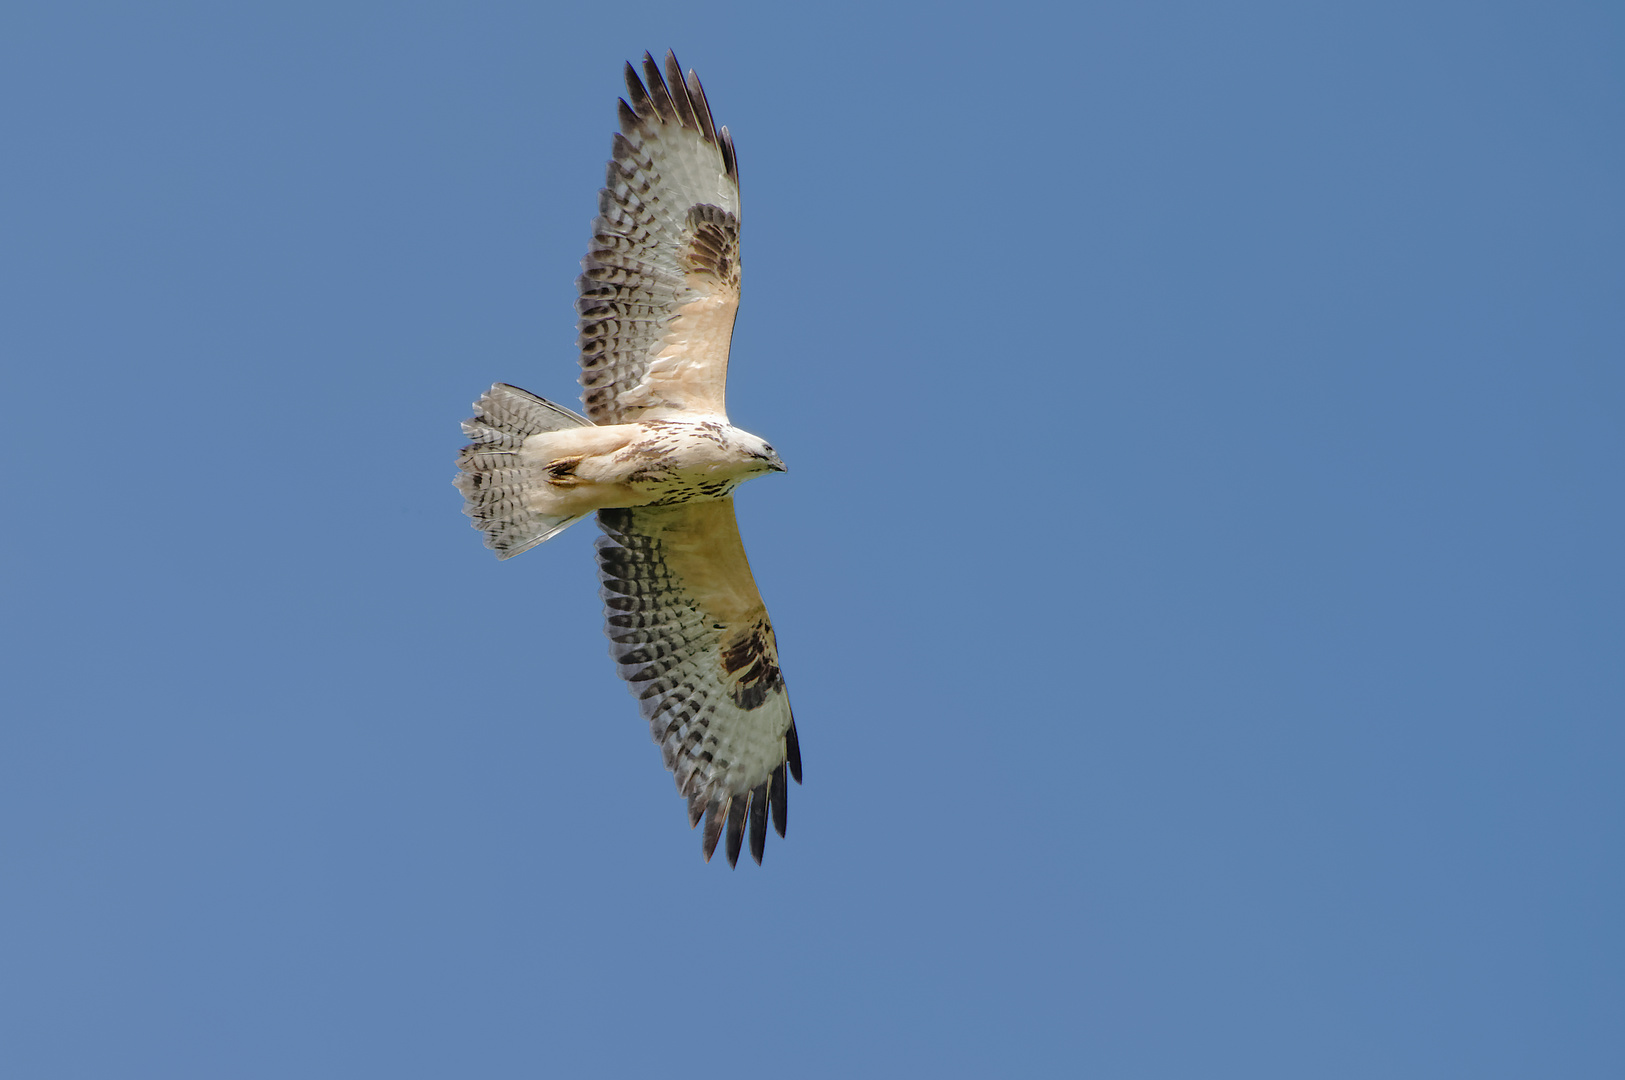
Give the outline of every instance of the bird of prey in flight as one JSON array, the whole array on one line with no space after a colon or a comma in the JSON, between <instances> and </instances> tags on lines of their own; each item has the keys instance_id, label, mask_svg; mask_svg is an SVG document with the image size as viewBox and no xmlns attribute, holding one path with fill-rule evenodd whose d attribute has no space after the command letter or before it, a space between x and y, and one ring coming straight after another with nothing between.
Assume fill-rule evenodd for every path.
<instances>
[{"instance_id":1,"label":"bird of prey in flight","mask_svg":"<svg viewBox=\"0 0 1625 1080\"><path fill-rule=\"evenodd\" d=\"M602 532L596 547L611 652L687 802L691 827L704 818L702 847L708 861L725 831L728 862L735 866L746 834L756 862L762 859L769 816L781 837L786 827L787 774L801 782L800 751L772 628L736 528L732 492L742 481L786 468L769 443L728 423L724 397L730 344L740 293L738 168L729 129L717 127L699 79L667 52L664 71L646 52L642 79L630 63L607 175L578 287L578 341L585 416L501 382L481 397L462 431L473 440L457 457L465 511L500 559L518 555L593 513Z\"/></svg>"}]
</instances>

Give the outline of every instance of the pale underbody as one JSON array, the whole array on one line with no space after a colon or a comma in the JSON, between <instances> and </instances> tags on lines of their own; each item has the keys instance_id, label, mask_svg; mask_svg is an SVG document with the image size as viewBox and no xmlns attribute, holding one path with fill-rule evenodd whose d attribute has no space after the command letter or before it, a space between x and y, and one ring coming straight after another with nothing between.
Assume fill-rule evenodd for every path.
<instances>
[{"instance_id":1,"label":"pale underbody","mask_svg":"<svg viewBox=\"0 0 1625 1080\"><path fill-rule=\"evenodd\" d=\"M524 493L525 504L536 513L560 517L580 517L600 509L656 505L723 497L744 480L785 467L762 439L719 420L655 420L627 424L575 427L526 436L518 456L521 467L535 470L542 481Z\"/></svg>"}]
</instances>

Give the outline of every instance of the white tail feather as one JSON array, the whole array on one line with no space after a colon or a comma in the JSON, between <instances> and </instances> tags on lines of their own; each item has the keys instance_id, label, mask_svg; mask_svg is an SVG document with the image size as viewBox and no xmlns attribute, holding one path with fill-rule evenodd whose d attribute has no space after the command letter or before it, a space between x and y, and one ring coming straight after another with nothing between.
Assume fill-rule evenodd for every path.
<instances>
[{"instance_id":1,"label":"white tail feather","mask_svg":"<svg viewBox=\"0 0 1625 1080\"><path fill-rule=\"evenodd\" d=\"M458 454L460 472L454 482L465 497L464 511L485 534L485 543L504 560L538 545L582 518L539 513L531 507L527 494L547 489L542 467L521 464L519 453L526 437L544 432L591 425L591 421L567 409L515 387L497 383L474 404L475 416L462 424L464 433L475 440Z\"/></svg>"}]
</instances>

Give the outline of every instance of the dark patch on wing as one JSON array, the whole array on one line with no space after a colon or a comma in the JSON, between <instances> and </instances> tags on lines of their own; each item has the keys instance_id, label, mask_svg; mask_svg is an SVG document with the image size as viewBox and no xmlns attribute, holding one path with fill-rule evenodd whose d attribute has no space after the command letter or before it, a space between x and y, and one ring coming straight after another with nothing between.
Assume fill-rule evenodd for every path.
<instances>
[{"instance_id":1,"label":"dark patch on wing","mask_svg":"<svg viewBox=\"0 0 1625 1080\"><path fill-rule=\"evenodd\" d=\"M738 289L740 281L740 268L738 255L739 225L737 218L730 212L710 204L697 204L688 209L687 227L691 235L688 246L682 257L683 265L688 272L710 278L723 287Z\"/></svg>"},{"instance_id":2,"label":"dark patch on wing","mask_svg":"<svg viewBox=\"0 0 1625 1080\"><path fill-rule=\"evenodd\" d=\"M731 675L737 675L736 685L731 692L734 702L744 709L752 710L761 706L772 692L784 687L777 661L777 650L771 626L763 619L722 643L721 656L724 669Z\"/></svg>"}]
</instances>

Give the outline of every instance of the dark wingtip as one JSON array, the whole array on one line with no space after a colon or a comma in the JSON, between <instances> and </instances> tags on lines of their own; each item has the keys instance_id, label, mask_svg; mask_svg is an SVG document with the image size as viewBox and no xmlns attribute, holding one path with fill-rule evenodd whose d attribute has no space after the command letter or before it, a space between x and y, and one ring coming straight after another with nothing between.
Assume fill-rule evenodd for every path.
<instances>
[{"instance_id":1,"label":"dark wingtip","mask_svg":"<svg viewBox=\"0 0 1625 1080\"><path fill-rule=\"evenodd\" d=\"M739 179L736 154L728 129L716 124L701 82L692 70L684 73L673 50L666 50L664 67L647 51L643 54L641 78L636 64L629 62L625 65L624 76L629 98L620 117L623 132L630 135L638 125L628 120L627 112L644 121L672 123L698 131L706 141L715 145L722 156L725 173L737 184Z\"/></svg>"},{"instance_id":2,"label":"dark wingtip","mask_svg":"<svg viewBox=\"0 0 1625 1080\"><path fill-rule=\"evenodd\" d=\"M713 116L701 82L692 69L687 72L686 84L691 102L695 108L696 117L707 140L713 143L718 143L718 136Z\"/></svg>"},{"instance_id":3,"label":"dark wingtip","mask_svg":"<svg viewBox=\"0 0 1625 1080\"><path fill-rule=\"evenodd\" d=\"M643 63L645 83L654 108L662 121L669 122L680 122L679 112L664 81L659 64L654 60L651 54L645 51Z\"/></svg>"},{"instance_id":4,"label":"dark wingtip","mask_svg":"<svg viewBox=\"0 0 1625 1080\"><path fill-rule=\"evenodd\" d=\"M791 775L798 784L802 782L802 769L799 742L793 718L786 735L786 749L788 766Z\"/></svg>"},{"instance_id":5,"label":"dark wingtip","mask_svg":"<svg viewBox=\"0 0 1625 1080\"><path fill-rule=\"evenodd\" d=\"M765 781L752 790L750 797L749 819L750 850L755 863L761 865L766 841L767 825L768 782Z\"/></svg>"},{"instance_id":6,"label":"dark wingtip","mask_svg":"<svg viewBox=\"0 0 1625 1080\"><path fill-rule=\"evenodd\" d=\"M666 79L681 124L686 127L703 132L703 125L699 122L693 103L690 98L683 73L673 51L668 50L665 57Z\"/></svg>"},{"instance_id":7,"label":"dark wingtip","mask_svg":"<svg viewBox=\"0 0 1625 1080\"><path fill-rule=\"evenodd\" d=\"M633 65L627 62L624 77L629 99L620 103L627 108L620 113L620 119L623 132L630 134L637 127L636 120L628 121L627 110L635 117L646 119L658 119L658 111L653 104L649 94Z\"/></svg>"},{"instance_id":8,"label":"dark wingtip","mask_svg":"<svg viewBox=\"0 0 1625 1080\"><path fill-rule=\"evenodd\" d=\"M723 157L726 172L737 184L739 180L739 173L735 148L728 127L724 126L719 129L719 146Z\"/></svg>"},{"instance_id":9,"label":"dark wingtip","mask_svg":"<svg viewBox=\"0 0 1625 1080\"><path fill-rule=\"evenodd\" d=\"M745 823L748 812L748 796L739 795L731 798L728 806L726 851L730 867L736 867L743 840Z\"/></svg>"},{"instance_id":10,"label":"dark wingtip","mask_svg":"<svg viewBox=\"0 0 1625 1080\"><path fill-rule=\"evenodd\" d=\"M774 771L770 779L769 801L771 806L774 826L781 838L785 836L787 821L787 786L785 765L781 763Z\"/></svg>"},{"instance_id":11,"label":"dark wingtip","mask_svg":"<svg viewBox=\"0 0 1625 1080\"><path fill-rule=\"evenodd\" d=\"M705 822L702 837L702 849L705 861L709 862L714 853L722 831L723 822L722 805L713 803L706 807Z\"/></svg>"},{"instance_id":12,"label":"dark wingtip","mask_svg":"<svg viewBox=\"0 0 1625 1080\"><path fill-rule=\"evenodd\" d=\"M618 134L624 139L627 132L635 131L638 122L636 109L624 99L617 99L617 108L618 120L621 130ZM612 150L612 165L615 158Z\"/></svg>"}]
</instances>

